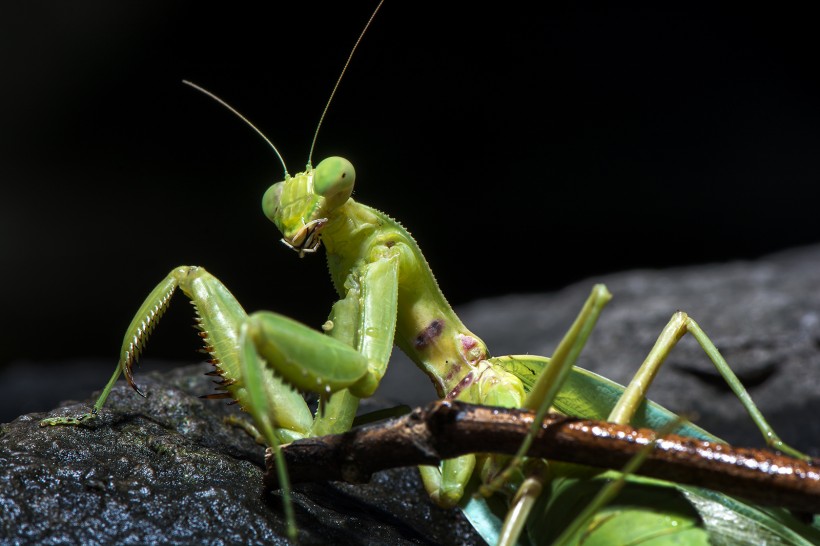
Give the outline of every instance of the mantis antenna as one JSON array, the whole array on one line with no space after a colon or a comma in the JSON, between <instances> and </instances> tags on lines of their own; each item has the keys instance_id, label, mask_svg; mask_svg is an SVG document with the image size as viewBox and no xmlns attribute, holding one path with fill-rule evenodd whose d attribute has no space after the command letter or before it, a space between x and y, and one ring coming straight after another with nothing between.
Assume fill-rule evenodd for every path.
<instances>
[{"instance_id":1,"label":"mantis antenna","mask_svg":"<svg viewBox=\"0 0 820 546\"><path fill-rule=\"evenodd\" d=\"M375 8L362 31L356 41L331 92L330 96L323 110L316 128L309 152L308 162L308 166L312 166L312 156L313 152L320 128L341 81L359 44L385 0L380 0L379 4Z\"/></svg>"},{"instance_id":2,"label":"mantis antenna","mask_svg":"<svg viewBox=\"0 0 820 546\"><path fill-rule=\"evenodd\" d=\"M309 152L308 163L309 168L312 164L312 155L321 125L343 77L358 46L362 39L385 0L380 0L379 4L375 8L355 43L332 90L329 98L325 105L316 128L314 134ZM182 80L183 83L206 95L220 104L239 118L258 134L273 150L283 167L285 180L291 177L290 176L283 157L270 139L237 110L215 94L196 84L187 80Z\"/></svg>"},{"instance_id":3,"label":"mantis antenna","mask_svg":"<svg viewBox=\"0 0 820 546\"><path fill-rule=\"evenodd\" d=\"M271 147L282 165L284 170L284 178L286 179L290 178L284 159L273 143L255 126L244 116L234 108L223 100L211 92L187 80L182 80L183 83L201 92L217 102L226 108L238 117L250 127L259 135L263 138L266 143Z\"/></svg>"}]
</instances>

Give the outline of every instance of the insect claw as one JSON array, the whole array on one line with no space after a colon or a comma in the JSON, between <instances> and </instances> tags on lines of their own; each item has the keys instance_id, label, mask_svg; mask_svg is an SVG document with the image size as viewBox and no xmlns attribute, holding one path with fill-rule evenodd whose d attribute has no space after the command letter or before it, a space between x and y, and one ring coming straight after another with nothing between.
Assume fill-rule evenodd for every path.
<instances>
[{"instance_id":1,"label":"insect claw","mask_svg":"<svg viewBox=\"0 0 820 546\"><path fill-rule=\"evenodd\" d=\"M221 392L217 393L213 393L199 396L200 399L219 399L232 398L231 394L228 392Z\"/></svg>"},{"instance_id":2,"label":"insect claw","mask_svg":"<svg viewBox=\"0 0 820 546\"><path fill-rule=\"evenodd\" d=\"M146 394L142 391L140 389L136 383L134 381L129 370L126 374L129 385L133 388L135 392L144 398L147 398Z\"/></svg>"},{"instance_id":3,"label":"insect claw","mask_svg":"<svg viewBox=\"0 0 820 546\"><path fill-rule=\"evenodd\" d=\"M133 376L132 370L133 360L127 360L121 364L121 368L129 384L138 394L144 398L147 398L146 394L141 391L135 382Z\"/></svg>"},{"instance_id":4,"label":"insect claw","mask_svg":"<svg viewBox=\"0 0 820 546\"><path fill-rule=\"evenodd\" d=\"M134 390L136 392L141 396L144 398L147 398L146 394L140 390L138 386L134 381L130 371L126 373L126 376L129 384Z\"/></svg>"}]
</instances>

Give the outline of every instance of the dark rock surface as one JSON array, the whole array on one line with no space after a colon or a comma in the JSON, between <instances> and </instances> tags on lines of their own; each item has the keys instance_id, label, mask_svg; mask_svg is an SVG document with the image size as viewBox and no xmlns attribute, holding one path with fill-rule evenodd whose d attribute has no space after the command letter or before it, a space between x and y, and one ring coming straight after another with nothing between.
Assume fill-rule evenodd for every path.
<instances>
[{"instance_id":1,"label":"dark rock surface","mask_svg":"<svg viewBox=\"0 0 820 546\"><path fill-rule=\"evenodd\" d=\"M152 393L145 401L124 386L117 387L95 428L39 428L40 414L25 415L1 427L0 447L0 536L23 543L143 543L161 539L162 543L255 544L283 542L278 497L264 498L261 491L261 449L239 430L221 424L221 415L234 410L217 401L204 401L182 393L204 394L210 391L202 366L170 372L167 383L142 371L137 380ZM673 313L680 308L697 320L744 382L761 410L787 442L816 456L820 454L820 423L815 417L820 407L820 245L791 250L753 261L652 271L634 271L585 280L552 294L520 295L477 301L458 310L468 327L485 339L494 355L528 353L549 355L581 307L594 282L605 282L615 297L603 313L578 364L622 383L628 382ZM296 488L298 520L304 543L381 544L481 544L459 513L432 508L424 493L414 468L379 474L370 485L316 484ZM650 397L675 411L684 413L712 432L737 445L760 446L763 440L731 392L724 386L696 341L687 336L672 352L650 391ZM435 397L431 384L397 350L378 397L417 406ZM64 367L65 377L49 372L49 380L66 387L82 360ZM5 381L8 405L15 396L33 398L36 394L16 387L11 376ZM51 413L81 414L88 406L73 404ZM101 387L110 371L108 362L93 384Z\"/></svg>"},{"instance_id":2,"label":"dark rock surface","mask_svg":"<svg viewBox=\"0 0 820 546\"><path fill-rule=\"evenodd\" d=\"M210 382L202 375L210 366L192 366L163 374L140 375L140 385L148 389L149 399L141 399L125 384L115 388L94 427L39 427L39 421L45 414L28 414L0 427L0 541L4 544L285 544L279 495L262 495L263 448L255 444L245 432L222 423L222 416L238 412L221 401L206 401L185 392L210 393ZM297 487L294 494L301 544L478 544L482 543L458 510L439 510L428 501L415 468L380 473L369 485L313 484ZM50 415L78 415L87 410L88 404L70 403Z\"/></svg>"}]
</instances>

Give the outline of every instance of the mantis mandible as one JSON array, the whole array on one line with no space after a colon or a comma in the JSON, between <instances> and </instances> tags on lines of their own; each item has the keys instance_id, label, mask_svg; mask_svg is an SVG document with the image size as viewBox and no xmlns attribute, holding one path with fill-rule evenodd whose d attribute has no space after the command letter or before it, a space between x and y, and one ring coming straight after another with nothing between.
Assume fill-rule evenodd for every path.
<instances>
[{"instance_id":1,"label":"mantis mandible","mask_svg":"<svg viewBox=\"0 0 820 546\"><path fill-rule=\"evenodd\" d=\"M172 270L148 295L126 331L117 368L90 413L77 418L49 418L43 424L79 424L93 418L102 407L111 389L122 373L139 393L131 371L148 337L179 288L194 304L199 328L220 383L220 392L209 397L234 399L252 416L256 426L274 453L279 445L303 438L347 431L352 425L359 399L374 394L385 371L394 343L407 354L432 381L440 397L491 406L524 407L546 413L573 368L584 343L610 295L604 286L596 286L582 312L550 359L538 356L492 357L486 345L464 325L447 302L415 240L396 220L351 198L356 177L353 165L342 157L329 157L312 166L312 146L305 170L270 186L262 197L262 212L280 230L283 243L301 257L316 254L324 245L331 278L339 296L321 332L270 310L248 314L223 284L201 266L181 266ZM680 312L674 315L642 367L609 417L612 422L630 423L666 355L684 334L692 333L743 403L773 448L799 455L777 438L708 337L692 319ZM449 508L460 503L475 472L485 475L487 495L511 480L521 461L468 455L443 462L439 467L420 467L422 478L433 502ZM545 478L533 471L514 498L512 512L522 515L510 525L518 525L534 501ZM323 398L318 412L314 415L295 389L317 393ZM521 379L533 375L531 384Z\"/></svg>"}]
</instances>

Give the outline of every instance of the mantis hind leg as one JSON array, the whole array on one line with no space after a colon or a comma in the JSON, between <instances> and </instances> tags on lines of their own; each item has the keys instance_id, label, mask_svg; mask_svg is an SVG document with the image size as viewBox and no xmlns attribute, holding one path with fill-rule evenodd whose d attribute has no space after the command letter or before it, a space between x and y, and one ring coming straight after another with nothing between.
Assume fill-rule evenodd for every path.
<instances>
[{"instance_id":1,"label":"mantis hind leg","mask_svg":"<svg viewBox=\"0 0 820 546\"><path fill-rule=\"evenodd\" d=\"M684 312L679 311L674 314L661 333L652 349L609 416L607 420L621 424L629 424L645 396L647 391L667 356L680 339L688 332L695 338L763 435L769 447L798 458L806 459L807 456L783 442L766 420L752 400L750 395L714 344L696 322Z\"/></svg>"},{"instance_id":2,"label":"mantis hind leg","mask_svg":"<svg viewBox=\"0 0 820 546\"><path fill-rule=\"evenodd\" d=\"M624 390L617 402L608 413L607 421L628 425L636 416L640 421L640 409L645 399L646 393L668 355L680 339L688 332L693 335L742 404L760 430L770 447L799 458L807 458L803 454L787 445L780 439L755 405L747 391L713 343L696 322L683 312L677 312L672 317L659 336L655 344L636 374ZM547 474L528 476L512 501L508 517L503 526L501 544L514 544L520 530ZM497 358L499 364L512 371L530 385L541 383L543 378L548 376L553 363L545 358L521 355ZM562 372L553 369L551 374L557 378ZM535 405L536 401L532 396L533 388L528 402ZM560 378L559 386L552 389L559 388L565 381ZM553 399L546 398L551 405ZM571 404L577 403L572 399Z\"/></svg>"}]
</instances>

